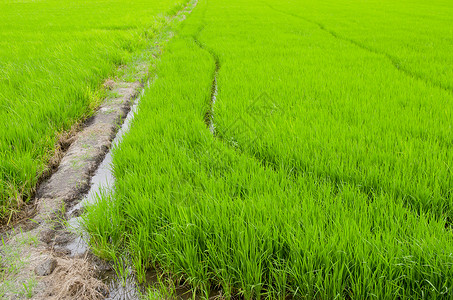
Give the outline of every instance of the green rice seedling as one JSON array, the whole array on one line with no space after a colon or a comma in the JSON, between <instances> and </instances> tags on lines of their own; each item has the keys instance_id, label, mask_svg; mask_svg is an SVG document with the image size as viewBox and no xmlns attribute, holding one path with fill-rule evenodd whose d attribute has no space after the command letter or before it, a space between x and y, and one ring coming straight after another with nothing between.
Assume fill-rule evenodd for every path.
<instances>
[{"instance_id":1,"label":"green rice seedling","mask_svg":"<svg viewBox=\"0 0 453 300\"><path fill-rule=\"evenodd\" d=\"M172 280L163 274L157 274L157 282L152 286L147 288L143 296L142 294L142 299L150 300L165 299L174 299L177 297L176 293L176 289Z\"/></svg>"},{"instance_id":2,"label":"green rice seedling","mask_svg":"<svg viewBox=\"0 0 453 300\"><path fill-rule=\"evenodd\" d=\"M120 284L124 287L126 286L128 278L131 276L131 270L128 265L126 257L122 256L115 256L114 254L113 259L113 267Z\"/></svg>"},{"instance_id":3,"label":"green rice seedling","mask_svg":"<svg viewBox=\"0 0 453 300\"><path fill-rule=\"evenodd\" d=\"M98 256L107 260L113 260L117 258L117 253L121 248L121 243L123 243L125 228L125 223L120 221L122 214L119 206L113 205L115 202L111 201L110 194L103 194L91 205L86 207L87 214L83 216L83 226L90 234L90 238L88 242L92 251Z\"/></svg>"}]
</instances>

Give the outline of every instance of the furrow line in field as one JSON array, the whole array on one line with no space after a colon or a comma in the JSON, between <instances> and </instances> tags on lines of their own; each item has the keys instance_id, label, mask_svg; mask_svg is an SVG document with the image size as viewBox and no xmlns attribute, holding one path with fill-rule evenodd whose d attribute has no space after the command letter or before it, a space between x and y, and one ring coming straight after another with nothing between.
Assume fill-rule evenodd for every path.
<instances>
[{"instance_id":1,"label":"furrow line in field","mask_svg":"<svg viewBox=\"0 0 453 300\"><path fill-rule=\"evenodd\" d=\"M355 46L367 51L378 55L383 56L388 59L391 63L397 70L410 77L415 79L420 80L428 84L441 89L448 92L453 93L453 89L451 87L445 86L441 83L437 81L430 78L425 77L416 72L412 71L405 67L401 63L399 59L383 51L380 51L357 41L343 36L332 30L327 28L324 24L296 14L277 9L273 7L267 3L263 2L266 6L273 10L305 21L318 26L321 30L328 33L333 37L339 40L345 41Z\"/></svg>"},{"instance_id":2,"label":"furrow line in field","mask_svg":"<svg viewBox=\"0 0 453 300\"><path fill-rule=\"evenodd\" d=\"M215 61L215 68L212 81L210 98L209 103L209 107L206 112L204 120L213 135L215 136L214 109L215 104L218 91L217 80L220 68L220 63L217 55L213 51L209 49L196 38L194 35L193 38L194 42L202 49L206 51L211 54L211 55Z\"/></svg>"},{"instance_id":3,"label":"furrow line in field","mask_svg":"<svg viewBox=\"0 0 453 300\"><path fill-rule=\"evenodd\" d=\"M221 67L219 58L217 54L211 49L201 42L198 38L200 34L205 28L206 24L205 19L207 7L205 4L201 13L200 21L200 25L197 29L193 34L189 36L199 48L209 53L215 62L215 66L212 78L211 92L208 104L208 108L204 116L204 120L211 133L216 136L215 126L214 119L214 106L216 101L218 90L217 80L220 68Z\"/></svg>"},{"instance_id":4,"label":"furrow line in field","mask_svg":"<svg viewBox=\"0 0 453 300\"><path fill-rule=\"evenodd\" d=\"M211 49L201 42L198 38L199 34L204 30L206 25L204 22L206 11L206 7L205 5L201 18L201 24L198 28L195 33L190 36L198 47L203 50L209 53L215 62L215 66L212 78L211 92L209 102L208 109L205 114L204 120L209 129L214 136L216 135L215 131L214 114L214 107L216 100L218 89L217 80L220 68L221 67L219 58L217 54Z\"/></svg>"}]
</instances>

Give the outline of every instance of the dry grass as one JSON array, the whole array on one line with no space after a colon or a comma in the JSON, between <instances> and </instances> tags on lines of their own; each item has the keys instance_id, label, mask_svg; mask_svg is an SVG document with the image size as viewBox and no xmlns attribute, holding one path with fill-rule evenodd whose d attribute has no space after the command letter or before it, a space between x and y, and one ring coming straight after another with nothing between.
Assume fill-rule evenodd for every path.
<instances>
[{"instance_id":1,"label":"dry grass","mask_svg":"<svg viewBox=\"0 0 453 300\"><path fill-rule=\"evenodd\" d=\"M96 278L96 272L93 266L87 259L77 258L70 259L60 258L58 261L58 266L48 279L51 286L49 286L49 292L44 295L41 299L104 299L108 294L108 288L102 281Z\"/></svg>"}]
</instances>

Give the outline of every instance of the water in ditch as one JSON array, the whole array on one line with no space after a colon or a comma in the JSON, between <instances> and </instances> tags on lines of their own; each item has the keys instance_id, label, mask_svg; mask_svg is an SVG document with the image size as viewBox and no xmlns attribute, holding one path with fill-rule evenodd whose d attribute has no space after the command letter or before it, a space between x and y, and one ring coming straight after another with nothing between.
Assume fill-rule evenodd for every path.
<instances>
[{"instance_id":1,"label":"water in ditch","mask_svg":"<svg viewBox=\"0 0 453 300\"><path fill-rule=\"evenodd\" d=\"M85 205L94 203L98 194L101 190L106 191L113 191L115 180L112 169L112 154L110 150L106 155L91 179L91 186L88 193L83 200L69 210L68 211L68 216L73 215L77 210L81 210ZM124 280L120 280L112 270L102 275L102 279L109 289L110 293L108 299L139 299L139 289L132 275ZM85 254L89 249L87 242L89 236L83 232L81 225L81 216L77 217L73 217L68 220L68 227L73 231L77 233L77 238L64 247L71 252L71 256L76 256ZM141 98L144 92L144 89L139 96L135 100L121 127L112 142L112 148L116 147L121 141L124 135L129 131L131 124L136 112ZM145 88L150 85L150 81L148 81ZM150 280L150 284L154 283ZM151 276L149 279L152 280ZM131 275L132 273L129 269Z\"/></svg>"}]
</instances>

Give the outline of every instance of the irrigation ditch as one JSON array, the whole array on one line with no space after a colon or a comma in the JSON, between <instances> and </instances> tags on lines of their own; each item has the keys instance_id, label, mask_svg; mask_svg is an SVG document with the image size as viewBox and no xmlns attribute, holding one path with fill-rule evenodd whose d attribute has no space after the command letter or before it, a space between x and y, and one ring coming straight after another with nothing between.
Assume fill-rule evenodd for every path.
<instances>
[{"instance_id":1,"label":"irrigation ditch","mask_svg":"<svg viewBox=\"0 0 453 300\"><path fill-rule=\"evenodd\" d=\"M35 211L31 217L0 233L2 237L2 244L0 248L0 265L3 276L0 286L0 297L10 299L30 298L35 299L136 299L140 296L132 274L125 281L120 282L113 269L111 264L97 258L90 252L87 242L87 238L81 230L80 219L85 204L93 202L100 189L114 189L114 179L111 169L111 148L118 144L124 134L128 131L144 88L155 80L150 78L164 46L173 37L176 26L183 21L196 5L198 1L194 0L188 2L184 7L171 16L165 17L164 25L151 42L150 46L127 66L120 66L123 76L105 81L104 86L107 91L107 96L94 115L85 121L78 132L73 136L72 141L54 173L39 185L34 199L27 209ZM157 281L157 275L150 272L149 282ZM187 290L180 288L180 294L187 294Z\"/></svg>"}]
</instances>

